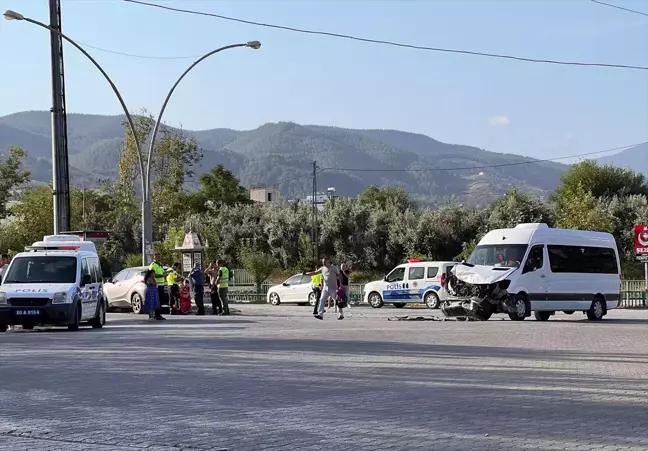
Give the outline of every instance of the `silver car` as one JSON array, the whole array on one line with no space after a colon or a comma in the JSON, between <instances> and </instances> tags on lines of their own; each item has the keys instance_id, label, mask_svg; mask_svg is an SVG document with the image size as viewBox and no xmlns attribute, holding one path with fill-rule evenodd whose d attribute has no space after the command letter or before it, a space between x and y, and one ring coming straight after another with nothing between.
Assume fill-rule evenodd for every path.
<instances>
[{"instance_id":1,"label":"silver car","mask_svg":"<svg viewBox=\"0 0 648 451\"><path fill-rule=\"evenodd\" d=\"M104 295L108 304L108 308L115 309L132 309L133 313L138 314L143 313L146 286L143 279L148 267L140 267L126 268L104 283ZM160 300L163 306L168 306L168 289L165 283L166 299Z\"/></svg>"}]
</instances>

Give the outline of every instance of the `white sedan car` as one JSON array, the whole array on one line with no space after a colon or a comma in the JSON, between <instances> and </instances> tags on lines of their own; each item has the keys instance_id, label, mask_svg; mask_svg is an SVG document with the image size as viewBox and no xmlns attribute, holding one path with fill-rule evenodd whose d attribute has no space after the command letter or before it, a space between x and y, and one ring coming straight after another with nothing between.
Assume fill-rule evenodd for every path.
<instances>
[{"instance_id":1,"label":"white sedan car","mask_svg":"<svg viewBox=\"0 0 648 451\"><path fill-rule=\"evenodd\" d=\"M311 281L311 277L302 274L298 274L291 277L281 284L270 287L267 296L267 302L273 305L279 305L283 303L295 303L301 305L315 305L315 295L312 290Z\"/></svg>"}]
</instances>

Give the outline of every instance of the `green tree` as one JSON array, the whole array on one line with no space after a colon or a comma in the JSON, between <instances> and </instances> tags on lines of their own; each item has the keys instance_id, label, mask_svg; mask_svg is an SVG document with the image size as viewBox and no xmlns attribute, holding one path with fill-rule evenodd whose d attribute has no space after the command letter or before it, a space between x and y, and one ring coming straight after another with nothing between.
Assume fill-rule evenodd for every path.
<instances>
[{"instance_id":1,"label":"green tree","mask_svg":"<svg viewBox=\"0 0 648 451\"><path fill-rule=\"evenodd\" d=\"M417 205L413 200L408 192L402 188L394 186L390 186L382 188L372 184L359 195L359 201L363 204L379 208L385 208L389 205L393 205L402 211L409 209L416 209Z\"/></svg>"},{"instance_id":2,"label":"green tree","mask_svg":"<svg viewBox=\"0 0 648 451\"><path fill-rule=\"evenodd\" d=\"M223 205L248 204L252 203L249 197L247 189L240 185L238 180L231 171L225 169L223 165L217 165L207 174L202 175L199 179L200 188L191 197L191 205L193 210L199 212L206 212L211 208L215 208Z\"/></svg>"},{"instance_id":3,"label":"green tree","mask_svg":"<svg viewBox=\"0 0 648 451\"><path fill-rule=\"evenodd\" d=\"M7 217L7 203L10 199L12 190L19 186L29 182L30 172L23 169L24 158L26 154L21 147L11 147L6 158L0 161L0 219ZM0 158L4 156L0 154Z\"/></svg>"},{"instance_id":4,"label":"green tree","mask_svg":"<svg viewBox=\"0 0 648 451\"><path fill-rule=\"evenodd\" d=\"M253 278L257 292L260 292L261 286L270 276L277 265L277 262L270 253L258 251L247 245L244 245L241 249L239 255L239 260L244 268Z\"/></svg>"},{"instance_id":5,"label":"green tree","mask_svg":"<svg viewBox=\"0 0 648 451\"><path fill-rule=\"evenodd\" d=\"M614 218L607 209L602 208L601 202L594 197L591 192L587 190L580 184L573 188L564 189L561 195L561 201L556 211L557 221L557 226L560 228L586 230L612 232L614 229Z\"/></svg>"},{"instance_id":6,"label":"green tree","mask_svg":"<svg viewBox=\"0 0 648 451\"><path fill-rule=\"evenodd\" d=\"M504 196L494 201L487 210L487 214L485 226L482 230L483 234L489 230L514 227L518 224L523 223L546 223L550 226L553 226L554 220L551 207L540 199L534 198L515 189L513 189Z\"/></svg>"},{"instance_id":7,"label":"green tree","mask_svg":"<svg viewBox=\"0 0 648 451\"><path fill-rule=\"evenodd\" d=\"M585 192L589 192L595 198L605 197L635 195L648 195L648 185L643 174L627 169L607 165L601 166L595 161L587 160L572 166L561 178L561 185L556 191L553 199L559 201L565 196L572 195L578 191L580 186Z\"/></svg>"}]
</instances>

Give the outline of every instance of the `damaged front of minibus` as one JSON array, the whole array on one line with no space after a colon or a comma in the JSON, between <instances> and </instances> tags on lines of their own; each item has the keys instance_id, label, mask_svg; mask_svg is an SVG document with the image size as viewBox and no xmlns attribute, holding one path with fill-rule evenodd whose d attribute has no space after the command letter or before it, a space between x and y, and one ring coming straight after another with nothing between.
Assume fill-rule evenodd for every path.
<instances>
[{"instance_id":1,"label":"damaged front of minibus","mask_svg":"<svg viewBox=\"0 0 648 451\"><path fill-rule=\"evenodd\" d=\"M530 315L530 305L528 299L521 298L510 292L509 288L512 282L521 270L520 265L528 248L526 244L479 244L468 260L456 265L447 276L446 288L448 293L448 301L442 307L442 311L445 317L486 321L495 313L507 313L512 320L522 320Z\"/></svg>"},{"instance_id":2,"label":"damaged front of minibus","mask_svg":"<svg viewBox=\"0 0 648 451\"><path fill-rule=\"evenodd\" d=\"M474 266L465 262L454 267L447 278L446 286L449 296L449 301L442 306L442 313L449 318L466 318L474 320L486 321L495 313L512 313L515 309L515 298L509 294L507 290L511 282L506 277L516 269L508 268L490 268Z\"/></svg>"}]
</instances>

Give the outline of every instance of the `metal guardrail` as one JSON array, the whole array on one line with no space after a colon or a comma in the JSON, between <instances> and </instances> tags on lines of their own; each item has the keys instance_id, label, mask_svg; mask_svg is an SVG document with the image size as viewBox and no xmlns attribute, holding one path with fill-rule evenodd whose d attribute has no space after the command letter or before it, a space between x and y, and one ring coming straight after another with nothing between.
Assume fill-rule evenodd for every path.
<instances>
[{"instance_id":1,"label":"metal guardrail","mask_svg":"<svg viewBox=\"0 0 648 451\"><path fill-rule=\"evenodd\" d=\"M646 282L642 280L622 280L621 295L621 299L619 304L619 308L644 308L648 307L648 294L646 290Z\"/></svg>"},{"instance_id":2,"label":"metal guardrail","mask_svg":"<svg viewBox=\"0 0 648 451\"><path fill-rule=\"evenodd\" d=\"M228 296L231 303L265 303L267 298L267 293L272 284L268 283L262 285L258 292L252 282L244 284L239 279L235 279L235 283L230 285ZM648 308L648 294L645 288L645 281L641 280L623 280L621 288L621 300L619 304L619 308ZM362 303L362 291L365 284L350 284L350 301L353 305Z\"/></svg>"}]
</instances>

